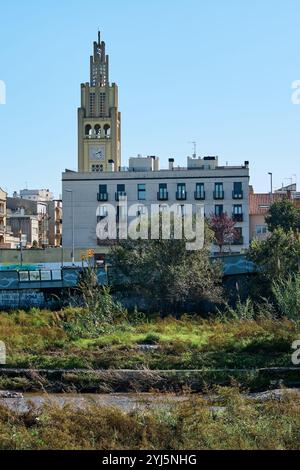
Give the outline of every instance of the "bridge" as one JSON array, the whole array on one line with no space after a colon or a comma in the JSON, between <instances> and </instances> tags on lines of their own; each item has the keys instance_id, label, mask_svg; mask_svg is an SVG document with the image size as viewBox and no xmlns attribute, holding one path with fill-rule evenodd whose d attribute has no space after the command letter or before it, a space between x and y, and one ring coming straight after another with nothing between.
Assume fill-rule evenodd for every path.
<instances>
[{"instance_id":1,"label":"bridge","mask_svg":"<svg viewBox=\"0 0 300 470\"><path fill-rule=\"evenodd\" d=\"M0 290L43 290L54 289L75 288L78 282L78 276L82 269L79 267L74 267L50 269L39 269L38 266L14 266L14 269L6 270L3 266L0 271ZM243 275L249 274L255 272L255 266L247 260L245 255L236 255L233 254L214 257L213 260L222 262L224 271L224 276ZM109 276L105 268L97 268L97 274L99 285L104 285L108 283Z\"/></svg>"}]
</instances>

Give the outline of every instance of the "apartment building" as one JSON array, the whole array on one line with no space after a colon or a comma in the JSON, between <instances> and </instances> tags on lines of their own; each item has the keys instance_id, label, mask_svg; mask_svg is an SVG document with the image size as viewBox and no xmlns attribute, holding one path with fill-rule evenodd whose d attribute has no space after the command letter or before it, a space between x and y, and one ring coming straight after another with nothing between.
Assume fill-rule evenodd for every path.
<instances>
[{"instance_id":1,"label":"apartment building","mask_svg":"<svg viewBox=\"0 0 300 470\"><path fill-rule=\"evenodd\" d=\"M49 202L48 206L49 222L49 245L52 247L60 247L62 243L62 200L54 200Z\"/></svg>"},{"instance_id":2,"label":"apartment building","mask_svg":"<svg viewBox=\"0 0 300 470\"><path fill-rule=\"evenodd\" d=\"M265 240L269 235L267 224L265 219L269 212L271 205L276 202L287 198L292 201L295 205L300 206L300 194L297 190L297 184L293 184L285 187L282 187L274 192L273 194L269 193L254 193L252 186L249 192L249 207L250 229L250 241L255 240Z\"/></svg>"},{"instance_id":3,"label":"apartment building","mask_svg":"<svg viewBox=\"0 0 300 470\"><path fill-rule=\"evenodd\" d=\"M97 224L107 212L107 204L114 205L118 214L119 201L126 198L128 206L140 205L142 210L158 204L162 207L167 206L177 206L179 211L187 204L204 204L205 215L228 213L236 222L237 231L241 234L230 249L235 252L240 252L249 247L249 163L247 162L240 166L221 166L217 157L192 158L188 157L187 167L176 167L173 159L169 159L169 168L160 170L158 157L139 157L130 159L128 168L118 172L114 171L112 161L110 171L99 173L66 171L63 175L63 205L64 209L63 230L63 246L70 248L74 244L75 248L95 248L102 245L102 240L97 239L96 228Z\"/></svg>"},{"instance_id":4,"label":"apartment building","mask_svg":"<svg viewBox=\"0 0 300 470\"><path fill-rule=\"evenodd\" d=\"M18 198L37 202L48 202L53 200L53 193L48 189L32 189L34 190L28 189L22 189L19 194L16 191L14 194L14 198Z\"/></svg>"}]
</instances>

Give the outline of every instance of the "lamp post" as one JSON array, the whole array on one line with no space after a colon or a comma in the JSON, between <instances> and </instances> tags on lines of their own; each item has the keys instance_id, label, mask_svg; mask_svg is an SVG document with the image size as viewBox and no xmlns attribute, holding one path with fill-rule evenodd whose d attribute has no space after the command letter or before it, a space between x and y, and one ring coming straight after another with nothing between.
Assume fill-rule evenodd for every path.
<instances>
[{"instance_id":1,"label":"lamp post","mask_svg":"<svg viewBox=\"0 0 300 470\"><path fill-rule=\"evenodd\" d=\"M71 199L72 217L72 264L75 265L75 215L74 198L74 194L73 190L66 190L66 192L71 194Z\"/></svg>"},{"instance_id":2,"label":"lamp post","mask_svg":"<svg viewBox=\"0 0 300 470\"><path fill-rule=\"evenodd\" d=\"M270 191L271 189L270 195L270 200L272 205L273 199L273 173L271 172L268 173L270 177Z\"/></svg>"},{"instance_id":3,"label":"lamp post","mask_svg":"<svg viewBox=\"0 0 300 470\"><path fill-rule=\"evenodd\" d=\"M21 229L19 235L20 233L20 264L22 268L23 265L23 248L22 235L22 231Z\"/></svg>"}]
</instances>

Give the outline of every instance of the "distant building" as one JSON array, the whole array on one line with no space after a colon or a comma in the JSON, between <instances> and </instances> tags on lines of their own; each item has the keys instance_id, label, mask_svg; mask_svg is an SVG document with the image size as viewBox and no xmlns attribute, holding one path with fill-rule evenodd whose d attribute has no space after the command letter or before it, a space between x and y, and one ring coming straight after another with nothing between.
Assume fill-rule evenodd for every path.
<instances>
[{"instance_id":1,"label":"distant building","mask_svg":"<svg viewBox=\"0 0 300 470\"><path fill-rule=\"evenodd\" d=\"M22 189L19 194L16 191L14 194L14 198L18 198L18 197L22 199L34 201L39 202L48 202L53 200L53 193L48 189L35 189L31 190L27 189Z\"/></svg>"},{"instance_id":2,"label":"distant building","mask_svg":"<svg viewBox=\"0 0 300 470\"><path fill-rule=\"evenodd\" d=\"M39 220L37 215L30 215L26 214L24 208L14 213L10 213L8 216L8 223L10 227L10 230L13 236L14 237L19 239L20 242L21 238L25 247L30 248L34 245L39 246Z\"/></svg>"},{"instance_id":3,"label":"distant building","mask_svg":"<svg viewBox=\"0 0 300 470\"><path fill-rule=\"evenodd\" d=\"M250 226L250 241L257 239L258 240L265 240L269 235L267 224L265 219L272 204L277 201L287 198L294 202L298 206L300 206L300 195L297 191L296 185L283 187L275 191L273 195L270 193L254 193L252 187L249 193L249 204Z\"/></svg>"},{"instance_id":4,"label":"distant building","mask_svg":"<svg viewBox=\"0 0 300 470\"><path fill-rule=\"evenodd\" d=\"M145 157L131 158L127 171L115 172L111 171L98 174L82 172L78 173L68 171L63 174L63 206L64 210L63 227L63 247L72 247L73 239L73 221L74 223L74 243L76 248L94 248L101 245L101 240L97 240L96 229L97 223L107 211L107 204L114 205L118 211L118 201L126 196L128 206L140 204L148 208L154 204L161 207L177 205L179 212L187 204L204 204L205 215L228 213L236 222L236 226L240 236L231 248L233 252L240 252L249 246L249 167L248 162L239 166L219 166L218 157L188 158L187 167L176 167L172 158L169 162L169 169L159 170L159 160L155 157Z\"/></svg>"},{"instance_id":5,"label":"distant building","mask_svg":"<svg viewBox=\"0 0 300 470\"><path fill-rule=\"evenodd\" d=\"M62 244L62 200L53 200L48 204L49 224L49 245L52 247L60 247Z\"/></svg>"}]
</instances>

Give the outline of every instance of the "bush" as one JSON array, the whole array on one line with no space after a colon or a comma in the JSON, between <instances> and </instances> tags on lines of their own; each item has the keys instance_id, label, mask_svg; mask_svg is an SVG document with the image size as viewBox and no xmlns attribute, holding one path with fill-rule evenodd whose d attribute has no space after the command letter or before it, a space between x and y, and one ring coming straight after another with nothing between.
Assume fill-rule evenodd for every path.
<instances>
[{"instance_id":1,"label":"bush","mask_svg":"<svg viewBox=\"0 0 300 470\"><path fill-rule=\"evenodd\" d=\"M272 291L278 308L281 315L286 317L291 320L300 320L300 274L295 276L290 276L286 279L282 279L274 282L273 283Z\"/></svg>"},{"instance_id":2,"label":"bush","mask_svg":"<svg viewBox=\"0 0 300 470\"><path fill-rule=\"evenodd\" d=\"M225 311L221 313L221 319L224 320L254 320L256 315L254 306L253 301L249 298L243 303L240 298L239 298L235 308L230 307L229 303L226 306Z\"/></svg>"}]
</instances>

